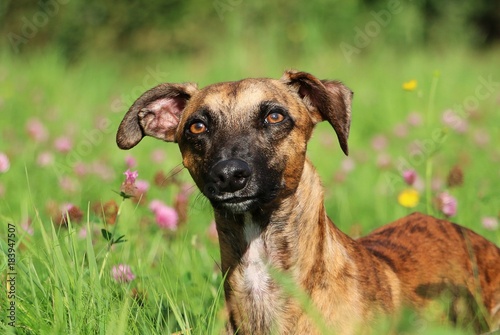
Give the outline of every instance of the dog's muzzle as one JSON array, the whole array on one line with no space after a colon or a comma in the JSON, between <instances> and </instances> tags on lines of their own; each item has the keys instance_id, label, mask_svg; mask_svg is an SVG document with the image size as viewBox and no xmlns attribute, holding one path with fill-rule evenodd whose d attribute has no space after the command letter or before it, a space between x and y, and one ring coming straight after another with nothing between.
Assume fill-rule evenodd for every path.
<instances>
[{"instance_id":1,"label":"dog's muzzle","mask_svg":"<svg viewBox=\"0 0 500 335\"><path fill-rule=\"evenodd\" d=\"M248 209L256 200L256 196L246 188L252 174L252 170L248 164L244 161L239 159L230 159L217 162L210 170L208 175L208 179L203 191L204 195L211 201L214 207L223 208L232 212L242 212Z\"/></svg>"}]
</instances>

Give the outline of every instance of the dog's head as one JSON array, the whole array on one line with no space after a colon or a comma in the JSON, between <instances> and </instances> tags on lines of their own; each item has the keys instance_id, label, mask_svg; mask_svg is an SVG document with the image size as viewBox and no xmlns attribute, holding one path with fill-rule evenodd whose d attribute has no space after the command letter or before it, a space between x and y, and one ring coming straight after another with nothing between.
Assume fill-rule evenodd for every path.
<instances>
[{"instance_id":1,"label":"dog's head","mask_svg":"<svg viewBox=\"0 0 500 335\"><path fill-rule=\"evenodd\" d=\"M349 132L352 92L339 81L320 80L306 72L286 71L281 79L246 79L239 81L214 84L199 90L195 84L162 84L144 93L131 107L120 124L117 135L117 145L123 149L131 149L146 135L170 142L178 142L182 155L184 164L199 188L210 201L216 210L233 213L240 213L256 210L264 210L269 204L284 198L295 191L303 169L307 144L316 123L326 120L334 127L344 154L348 153L347 141Z\"/></svg>"}]
</instances>

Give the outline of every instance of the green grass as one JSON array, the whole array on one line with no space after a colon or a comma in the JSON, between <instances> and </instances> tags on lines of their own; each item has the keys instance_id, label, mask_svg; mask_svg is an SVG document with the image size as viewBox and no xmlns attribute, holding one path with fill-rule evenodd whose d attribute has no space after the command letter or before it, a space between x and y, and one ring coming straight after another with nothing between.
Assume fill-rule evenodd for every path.
<instances>
[{"instance_id":1,"label":"green grass","mask_svg":"<svg viewBox=\"0 0 500 335\"><path fill-rule=\"evenodd\" d=\"M330 216L343 231L362 234L415 210L442 216L434 206L433 199L439 191L446 189L458 199L458 212L453 220L476 231L496 243L500 243L500 230L488 230L481 223L482 216L498 217L500 205L500 181L498 140L500 133L500 69L497 65L498 53L479 54L457 50L440 53L428 51L401 56L384 50L371 52L347 64L337 50L327 48L307 58L280 58L269 48L253 54L244 45L226 50L215 48L209 56L186 59L169 56L136 61L89 59L68 68L54 51L20 58L7 54L0 55L0 107L2 116L0 150L10 158L10 170L0 175L0 184L5 191L0 197L0 236L7 236L9 223L16 225L16 330L9 326L5 313L0 316L2 333L35 334L168 334L181 331L185 334L217 334L224 325L222 275L218 269L219 255L217 244L208 237L207 230L212 220L212 212L208 203L196 192L190 197L188 222L174 232L162 230L155 224L153 215L147 206L151 199L160 199L171 205L180 187L172 184L163 189L152 184L158 170L167 174L182 162L176 146L148 139L129 152L120 151L114 143L115 132L123 114L136 97L159 81L195 81L202 84L251 76L279 77L285 68L297 68L325 78L339 78L355 91L350 147L354 168L346 173L342 169L345 159L328 124L320 124L309 146L309 155L321 174L326 191L326 207ZM91 208L96 202L121 201L118 191L123 180L127 155L135 156L140 178L152 182L144 206L125 200L117 226L108 226ZM448 189L445 184L435 191L422 191L419 205L411 210L398 205L397 196L405 187L396 163L409 161L426 184L426 175L445 181L449 170L458 164L465 176L463 185ZM480 99L477 108L467 115L468 130L462 134L442 126L441 117L443 110L463 104L481 85L482 77L497 83L492 92ZM410 313L392 331L396 333L419 334L455 334L457 330ZM63 228L53 219L52 209L68 202L77 205L84 212L81 220ZM26 124L34 116L48 129L49 139L37 143L27 135ZM131 283L116 283L111 276L112 265L129 264L136 277ZM399 124L405 124L409 112L419 112L425 124L418 127L408 126L408 134L403 137L394 136L393 129ZM53 141L64 134L73 140L73 149L65 155L54 150ZM7 278L8 240L1 238L0 278L4 283ZM126 242L112 245L107 256L108 244L99 231L104 228L126 237ZM409 154L409 145L415 141L425 143L430 154L417 159ZM51 152L55 163L44 168L36 162L42 152ZM370 145L375 135L387 138L387 147L378 152ZM410 92L402 90L402 83L411 79L418 80L417 90ZM151 156L157 148L163 150L167 158L159 163L152 162ZM439 143L431 141L433 132L443 130L447 136ZM186 170L177 175L181 183L192 183ZM481 135L487 135L490 141L480 146L474 140ZM75 167L82 164L90 171L82 175L75 173ZM31 221L33 236L22 230L22 224ZM391 162L382 168L376 162L386 155ZM1 294L0 305L7 306L6 294ZM79 236L83 228L87 237Z\"/></svg>"}]
</instances>

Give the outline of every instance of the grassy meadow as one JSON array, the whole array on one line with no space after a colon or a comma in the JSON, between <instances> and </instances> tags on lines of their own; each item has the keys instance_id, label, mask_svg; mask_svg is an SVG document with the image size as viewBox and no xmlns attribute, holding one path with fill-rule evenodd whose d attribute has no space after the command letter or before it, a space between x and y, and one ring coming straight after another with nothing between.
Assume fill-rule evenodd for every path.
<instances>
[{"instance_id":1,"label":"grassy meadow","mask_svg":"<svg viewBox=\"0 0 500 335\"><path fill-rule=\"evenodd\" d=\"M56 50L20 55L0 53L0 151L4 160L0 174L0 279L8 292L15 291L15 299L0 294L0 332L4 334L218 334L224 325L222 275L219 269L219 254L210 205L193 185L188 172L182 168L177 146L147 138L127 153L118 149L114 138L119 122L131 103L144 91L161 82L197 82L202 86L218 81L234 80L245 77L280 77L285 68L294 68L310 72L321 78L340 79L354 91L349 157L343 156L333 130L326 124L319 125L309 146L309 155L323 178L328 215L345 232L355 237L416 210L455 221L500 244L499 216L500 212L500 70L497 51L481 53L457 49L405 53L381 49L355 56L349 63L335 48L314 51L304 57L281 56L263 44L258 53L242 42L230 48L214 48L207 54L185 58L171 55L133 59L91 56L73 65L67 65ZM405 314L400 323L382 326L381 334L460 334L432 311L426 315ZM141 189L141 197L122 199L120 192L127 168L138 173ZM167 218L161 217L151 204L160 201L162 206L175 209ZM456 201L456 210L447 208L442 193ZM10 326L9 309L15 300L15 327ZM403 174L413 170L417 178L411 183L406 183ZM9 281L12 270L16 273L14 281Z\"/></svg>"}]
</instances>

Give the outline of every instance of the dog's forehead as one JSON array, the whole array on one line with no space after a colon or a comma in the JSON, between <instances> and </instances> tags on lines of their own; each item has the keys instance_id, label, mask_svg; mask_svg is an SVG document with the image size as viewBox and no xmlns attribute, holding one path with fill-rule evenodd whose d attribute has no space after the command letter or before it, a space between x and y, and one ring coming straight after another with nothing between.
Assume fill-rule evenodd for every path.
<instances>
[{"instance_id":1,"label":"dog's forehead","mask_svg":"<svg viewBox=\"0 0 500 335\"><path fill-rule=\"evenodd\" d=\"M258 106L263 102L274 102L284 105L290 104L294 100L292 91L282 82L278 80L265 78L251 78L238 81L218 83L210 85L200 90L194 100L196 107L206 108L216 112L235 114L239 111L247 111Z\"/></svg>"}]
</instances>

